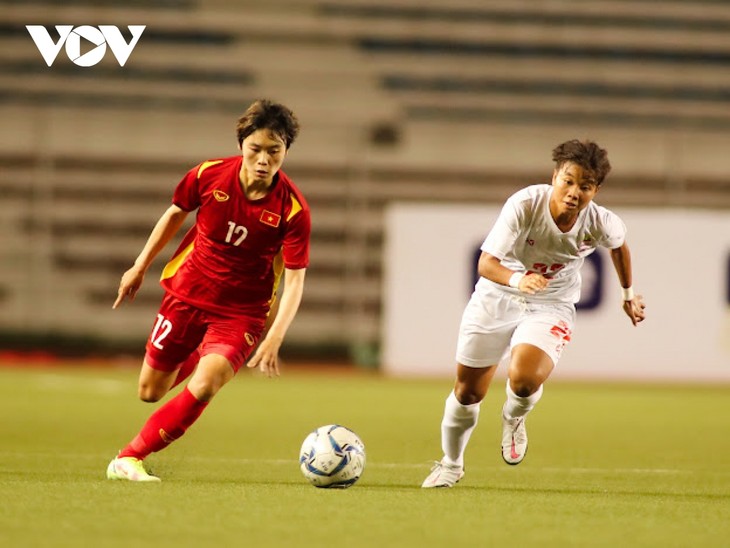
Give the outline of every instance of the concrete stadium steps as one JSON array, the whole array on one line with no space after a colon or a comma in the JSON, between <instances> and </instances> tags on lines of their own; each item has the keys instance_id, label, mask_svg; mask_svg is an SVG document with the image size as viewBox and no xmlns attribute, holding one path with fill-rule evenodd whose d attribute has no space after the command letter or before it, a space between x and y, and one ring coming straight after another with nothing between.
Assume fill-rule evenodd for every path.
<instances>
[{"instance_id":1,"label":"concrete stadium steps","mask_svg":"<svg viewBox=\"0 0 730 548\"><path fill-rule=\"evenodd\" d=\"M50 74L42 74L20 78L10 75L0 75L0 88L4 94L22 96L24 102L36 101L83 106L101 105L105 107L124 106L141 108L145 106L156 109L175 109L198 108L204 104L206 109L228 111L241 106L241 96L255 98L257 93L243 84L233 84L227 85L198 83L181 85L177 82L173 81L155 83L153 88L146 82L131 83L125 80L82 78L71 79ZM213 95L206 95L214 91Z\"/></svg>"},{"instance_id":2,"label":"concrete stadium steps","mask_svg":"<svg viewBox=\"0 0 730 548\"><path fill-rule=\"evenodd\" d=\"M666 90L666 95L675 90L678 97L686 89L713 92L723 89L730 84L730 76L725 66L698 63L680 65L677 70L669 70L666 65L613 60L597 63L591 60L546 58L536 62L528 58L514 58L507 56L492 56L486 60L478 57L462 56L454 63L454 56L445 54L429 56L426 63L418 52L408 53L393 52L386 55L374 56L368 60L369 64L385 77L421 78L426 83L443 81L444 89L449 82L514 81L538 86L545 83L556 86L560 83L570 86L584 84L598 90L603 86L626 86L630 89Z\"/></svg>"},{"instance_id":3,"label":"concrete stadium steps","mask_svg":"<svg viewBox=\"0 0 730 548\"><path fill-rule=\"evenodd\" d=\"M155 74L163 68L172 66L174 70L169 70L169 82L175 82L199 69L202 79L210 79L210 90L202 84L184 85L192 89L187 91L166 89L164 83L147 86L151 94L159 84L162 93L195 94L195 87L200 91L199 108L206 109L205 101L228 110L236 109L223 85L216 91L215 79L234 86L239 79L245 87L239 91L240 105L259 96L272 96L286 102L303 118L336 117L340 123L358 123L391 116L395 109L377 86L377 80L363 70L360 54L347 37L340 38L322 28L318 17L309 11L287 10L287 17L282 17L280 12L260 8L242 11L240 7L236 11L201 10L172 17L165 13L131 9L101 8L84 11L84 18L92 15L98 19L123 26L134 20L143 21L148 27L140 40L144 40L144 47L136 47L132 55L137 70ZM35 6L16 6L0 15L0 23L9 31L0 42L9 51L19 51L23 57L39 56L24 26L30 20L37 24L77 24L81 13L51 5L46 9ZM219 44L195 36L195 32L225 37ZM0 81L0 92L17 95L18 89ZM352 108L353 104L369 105L368 111ZM110 56L102 65L114 68L114 62ZM101 84L100 95L108 92ZM215 59L207 66L204 59ZM59 62L63 62L63 54L59 54ZM74 66L66 59L65 65ZM244 85L252 86L251 92ZM44 86L41 80L36 86Z\"/></svg>"},{"instance_id":4,"label":"concrete stadium steps","mask_svg":"<svg viewBox=\"0 0 730 548\"><path fill-rule=\"evenodd\" d=\"M73 157L81 165L86 157L92 164L95 158L118 158L121 164L128 158L135 158L135 162L150 160L156 162L188 160L191 167L201 159L236 153L234 126L235 116L214 114L186 110L180 112L150 111L143 109L87 108L80 105L75 107L18 105L5 103L0 105L0 112L4 121L14 130L0 133L0 146L3 152L26 157ZM185 164L178 163L181 178Z\"/></svg>"},{"instance_id":5,"label":"concrete stadium steps","mask_svg":"<svg viewBox=\"0 0 730 548\"><path fill-rule=\"evenodd\" d=\"M590 123L653 127L687 126L723 130L729 126L730 7L711 3L673 2L657 12L655 2L482 2L458 1L447 4L399 0L392 2L362 0L351 2L319 2L318 11L343 34L349 32L364 53L367 63L381 75L381 84L397 100L408 120L432 120L435 125L451 118L487 124L494 120L521 124L527 116L548 126L570 114Z\"/></svg>"},{"instance_id":6,"label":"concrete stadium steps","mask_svg":"<svg viewBox=\"0 0 730 548\"><path fill-rule=\"evenodd\" d=\"M45 103L41 105L2 101L0 96L0 115L11 130L0 133L0 151L27 157L42 151L44 155L76 158L80 169L86 156L92 164L95 158L111 159L118 156L120 166L130 157L136 163L149 161L149 167L164 162L170 162L169 176L175 179L164 181L176 183L188 168L205 159L238 155L234 123L248 104L242 101L236 110L226 113L186 109L180 110L145 108L117 108L101 104L85 107L82 103L71 106ZM355 173L364 160L361 150L369 146L367 129L363 124L334 115L341 107L321 105L298 110L293 106L302 126L301 135L289 151L287 164L294 160L323 164L325 171L332 165L339 166L348 161L348 173Z\"/></svg>"},{"instance_id":7,"label":"concrete stadium steps","mask_svg":"<svg viewBox=\"0 0 730 548\"><path fill-rule=\"evenodd\" d=\"M366 104L367 120L397 118L398 111L413 118L463 117L486 123L495 117L518 122L521 115L541 117L548 124L571 109L600 123L671 124L727 125L728 97L722 88L730 73L730 35L721 24L730 20L730 11L710 5L708 14L680 24L690 11L687 3L672 4L671 10L661 13L662 24L650 25L656 14L651 2L596 2L542 6L521 2L511 4L456 2L447 8L408 2L384 4L370 1L353 3L310 2L297 9L285 2L242 12L225 3L201 4L200 11L170 18L163 13L144 14L160 36L193 27L231 37L224 46L191 47L190 65L203 58L236 59L250 63L249 72L256 72L250 54L259 34L275 43L277 35L288 37L277 46L262 47L254 59L269 69L255 76L261 89L287 89L287 84L296 85L300 104L313 104L329 96L326 112L339 118L361 111L351 105ZM178 47L156 43L139 55L142 68L152 60L164 67ZM518 44L515 49L485 51L482 60L459 48L471 44ZM159 102L170 92L169 101L188 99L174 94L195 94L193 87L185 92L161 83ZM32 5L25 10L16 8L5 20L17 24L39 8ZM364 39L394 38L397 42L359 51ZM204 95L212 107L229 108L229 96ZM133 17L136 11L99 8L108 17ZM456 77L455 69L480 63L483 71ZM428 52L446 37L458 37L437 56ZM605 48L605 58L581 58L593 48ZM38 17L70 16L63 10L51 8ZM671 53L698 54L684 61ZM557 16L574 17L568 27ZM612 14L599 27L597 17ZM650 52L655 58L641 58L640 52ZM127 97L138 97L131 86ZM239 23L245 19L245 34ZM299 44L292 53L291 42ZM629 80L641 78L641 85Z\"/></svg>"},{"instance_id":8,"label":"concrete stadium steps","mask_svg":"<svg viewBox=\"0 0 730 548\"><path fill-rule=\"evenodd\" d=\"M450 23L499 20L506 24L534 20L542 21L546 24L587 24L602 27L620 22L625 26L663 28L694 28L701 25L716 26L730 20L725 2L716 0L676 0L669 2L659 2L655 0L580 0L537 3L533 0L513 0L508 3L498 0L452 0L447 4L434 0L301 0L296 4L314 6L320 13L330 16L343 16L367 18L373 20L385 17L396 18L413 23L435 20ZM236 0L223 1L203 0L202 6L217 4L234 5ZM287 4L275 1L268 4ZM661 10L657 10L657 5L661 5Z\"/></svg>"}]
</instances>

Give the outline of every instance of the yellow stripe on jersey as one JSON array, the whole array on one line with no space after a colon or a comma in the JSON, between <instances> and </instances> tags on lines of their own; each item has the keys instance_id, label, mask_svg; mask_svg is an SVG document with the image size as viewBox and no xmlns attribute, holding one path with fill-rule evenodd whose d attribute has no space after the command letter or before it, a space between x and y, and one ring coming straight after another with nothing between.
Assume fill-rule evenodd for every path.
<instances>
[{"instance_id":1,"label":"yellow stripe on jersey","mask_svg":"<svg viewBox=\"0 0 730 548\"><path fill-rule=\"evenodd\" d=\"M301 205L294 197L295 196L291 196L292 202L292 208L289 214L286 219L287 222L300 211L302 210L302 206Z\"/></svg>"},{"instance_id":2,"label":"yellow stripe on jersey","mask_svg":"<svg viewBox=\"0 0 730 548\"><path fill-rule=\"evenodd\" d=\"M276 255L273 260L274 281L273 286L272 295L268 305L272 305L276 301L278 288L280 284L282 274L284 270L283 252L280 248L280 251Z\"/></svg>"},{"instance_id":3,"label":"yellow stripe on jersey","mask_svg":"<svg viewBox=\"0 0 730 548\"><path fill-rule=\"evenodd\" d=\"M217 160L213 161L204 161L200 166L197 173L197 178L199 178L204 170L212 166L223 162L223 160Z\"/></svg>"},{"instance_id":4,"label":"yellow stripe on jersey","mask_svg":"<svg viewBox=\"0 0 730 548\"><path fill-rule=\"evenodd\" d=\"M161 275L160 280L164 280L174 276L177 271L191 252L193 251L194 245L194 240L182 251L168 262L164 268Z\"/></svg>"}]
</instances>

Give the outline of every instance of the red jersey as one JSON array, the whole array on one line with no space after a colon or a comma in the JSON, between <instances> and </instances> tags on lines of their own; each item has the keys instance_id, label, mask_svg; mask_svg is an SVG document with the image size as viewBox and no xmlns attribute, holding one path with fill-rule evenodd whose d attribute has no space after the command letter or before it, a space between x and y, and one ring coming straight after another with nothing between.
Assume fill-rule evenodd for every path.
<instances>
[{"instance_id":1,"label":"red jersey","mask_svg":"<svg viewBox=\"0 0 730 548\"><path fill-rule=\"evenodd\" d=\"M253 201L246 197L239 179L242 160L240 156L206 161L190 170L175 188L172 203L186 211L198 209L196 221L163 271L160 282L163 288L179 299L202 309L220 313L266 314L273 300L283 268L299 269L308 267L311 223L309 207L298 189L282 170L277 173L268 196Z\"/></svg>"}]
</instances>

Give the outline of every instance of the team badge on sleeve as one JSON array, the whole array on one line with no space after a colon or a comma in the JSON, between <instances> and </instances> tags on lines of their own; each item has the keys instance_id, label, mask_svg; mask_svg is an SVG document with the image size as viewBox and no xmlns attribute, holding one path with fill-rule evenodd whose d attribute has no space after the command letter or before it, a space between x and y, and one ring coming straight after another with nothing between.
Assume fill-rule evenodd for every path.
<instances>
[{"instance_id":1,"label":"team badge on sleeve","mask_svg":"<svg viewBox=\"0 0 730 548\"><path fill-rule=\"evenodd\" d=\"M260 221L265 224L271 226L275 228L279 226L282 217L278 214L271 212L267 210L263 210L262 214L260 218Z\"/></svg>"}]
</instances>

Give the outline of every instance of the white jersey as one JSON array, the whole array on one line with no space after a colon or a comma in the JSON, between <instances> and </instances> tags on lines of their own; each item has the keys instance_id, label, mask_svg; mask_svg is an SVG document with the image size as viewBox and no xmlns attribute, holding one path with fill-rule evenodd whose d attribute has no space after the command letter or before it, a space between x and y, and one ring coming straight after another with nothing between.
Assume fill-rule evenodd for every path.
<instances>
[{"instance_id":1,"label":"white jersey","mask_svg":"<svg viewBox=\"0 0 730 548\"><path fill-rule=\"evenodd\" d=\"M547 184L527 186L510 197L505 204L494 226L481 246L481 250L499 259L502 265L514 271L527 273L538 272L551 280L543 291L530 295L480 277L475 289L479 293L489 286L498 288L506 292L519 295L530 301L575 303L579 301L581 284L580 270L585 258L601 246L613 249L621 246L625 240L626 227L620 218L611 211L592 202L580 212L577 221L570 231L564 233L558 228L551 215L549 205L553 187Z\"/></svg>"}]
</instances>

